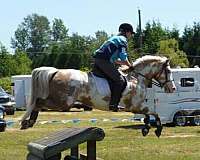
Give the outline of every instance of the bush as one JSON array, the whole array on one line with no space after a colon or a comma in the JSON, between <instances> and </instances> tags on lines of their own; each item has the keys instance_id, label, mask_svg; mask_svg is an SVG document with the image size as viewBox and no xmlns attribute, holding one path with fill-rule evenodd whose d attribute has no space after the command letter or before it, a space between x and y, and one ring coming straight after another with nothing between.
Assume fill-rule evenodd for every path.
<instances>
[{"instance_id":1,"label":"bush","mask_svg":"<svg viewBox=\"0 0 200 160\"><path fill-rule=\"evenodd\" d=\"M10 93L11 93L11 78L10 77L6 77L4 78L0 78L0 86L6 91Z\"/></svg>"}]
</instances>

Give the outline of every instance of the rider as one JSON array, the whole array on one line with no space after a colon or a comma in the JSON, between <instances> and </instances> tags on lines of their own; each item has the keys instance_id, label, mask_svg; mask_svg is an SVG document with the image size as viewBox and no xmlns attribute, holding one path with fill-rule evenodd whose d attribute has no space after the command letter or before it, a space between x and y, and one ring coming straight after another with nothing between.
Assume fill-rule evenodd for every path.
<instances>
[{"instance_id":1,"label":"rider","mask_svg":"<svg viewBox=\"0 0 200 160\"><path fill-rule=\"evenodd\" d=\"M96 50L94 56L95 60L94 62L93 73L97 75L98 76L104 76L108 81L110 86L111 92L111 99L109 105L109 110L116 112L118 111L118 104L119 104L122 93L126 86L126 81L124 77L120 74L116 66L117 64L121 65L125 65L129 67L133 67L132 66L128 59L127 48L127 39L131 37L135 33L131 24L126 23L122 23L119 27L119 34L115 36L113 36L103 43L103 44L100 48Z\"/></svg>"}]
</instances>

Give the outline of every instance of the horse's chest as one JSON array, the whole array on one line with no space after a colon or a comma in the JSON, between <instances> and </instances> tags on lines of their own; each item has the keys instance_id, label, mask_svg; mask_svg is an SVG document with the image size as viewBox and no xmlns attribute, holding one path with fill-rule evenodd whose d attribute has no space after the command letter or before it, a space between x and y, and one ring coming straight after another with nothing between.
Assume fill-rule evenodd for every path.
<instances>
[{"instance_id":1,"label":"horse's chest","mask_svg":"<svg viewBox=\"0 0 200 160\"><path fill-rule=\"evenodd\" d=\"M136 89L136 94L133 99L133 102L138 103L140 103L144 101L146 94L146 87L143 85L138 85Z\"/></svg>"}]
</instances>

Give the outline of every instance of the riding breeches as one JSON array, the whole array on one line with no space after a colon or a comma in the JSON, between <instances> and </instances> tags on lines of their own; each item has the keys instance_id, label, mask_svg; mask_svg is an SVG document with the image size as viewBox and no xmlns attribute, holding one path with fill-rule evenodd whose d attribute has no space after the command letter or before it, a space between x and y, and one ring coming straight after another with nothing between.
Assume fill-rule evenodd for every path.
<instances>
[{"instance_id":1,"label":"riding breeches","mask_svg":"<svg viewBox=\"0 0 200 160\"><path fill-rule=\"evenodd\" d=\"M118 105L120 101L120 99L122 95L122 93L126 86L126 82L127 84L125 77L122 76L117 69L111 62L107 60L101 59L96 58L94 63L93 72L96 75L101 77L105 77L108 80L111 92L111 96L110 105Z\"/></svg>"}]
</instances>

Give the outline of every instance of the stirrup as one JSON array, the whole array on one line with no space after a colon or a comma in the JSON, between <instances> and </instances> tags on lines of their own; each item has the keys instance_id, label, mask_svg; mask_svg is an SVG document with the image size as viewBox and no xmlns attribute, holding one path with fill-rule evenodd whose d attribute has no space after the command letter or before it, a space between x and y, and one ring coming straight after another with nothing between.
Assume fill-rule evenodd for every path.
<instances>
[{"instance_id":1,"label":"stirrup","mask_svg":"<svg viewBox=\"0 0 200 160\"><path fill-rule=\"evenodd\" d=\"M118 112L119 109L118 106L114 105L109 105L109 110L114 112Z\"/></svg>"}]
</instances>

